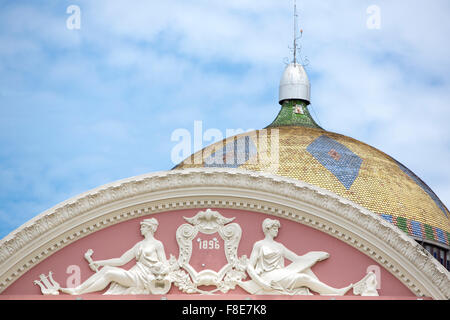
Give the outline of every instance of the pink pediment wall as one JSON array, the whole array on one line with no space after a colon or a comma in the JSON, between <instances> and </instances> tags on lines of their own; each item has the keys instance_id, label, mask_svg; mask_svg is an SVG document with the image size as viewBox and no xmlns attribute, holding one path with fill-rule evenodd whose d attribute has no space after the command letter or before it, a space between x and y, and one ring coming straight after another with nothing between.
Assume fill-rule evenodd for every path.
<instances>
[{"instance_id":1,"label":"pink pediment wall","mask_svg":"<svg viewBox=\"0 0 450 320\"><path fill-rule=\"evenodd\" d=\"M415 297L411 291L389 272L363 253L341 241L320 231L286 219L274 217L259 213L241 210L229 209L215 209L228 218L235 217L234 222L239 224L242 229L242 236L238 251L238 256L246 255L249 257L254 243L264 237L261 226L264 219L269 218L277 219L282 223L276 241L283 243L286 247L298 254L302 255L310 251L327 251L331 257L316 264L312 269L322 282L335 287L343 287L356 282L364 277L369 267L379 268L381 279L381 287L378 291L381 296ZM140 221L150 216L137 218L103 229L81 239L65 247L44 260L28 271L5 290L1 295L41 295L39 287L33 283L42 273L47 274L52 270L54 279L63 287L70 286L76 278L73 273L75 269L80 271L80 280L83 281L93 274L84 257L84 253L89 249L94 249L93 260L101 260L119 257L126 251L139 241L143 239L140 233ZM217 235L207 235L199 233L194 241L191 265L198 271L205 269L219 270L226 262L222 239ZM155 234L156 238L164 243L167 259L171 254L178 258L178 246L175 235L178 227L186 222L182 217L194 217L201 209L188 209L155 214L151 216L159 221L159 227ZM197 239L205 242L217 238L220 249L205 247ZM234 290L230 290L228 294L248 294L242 289L238 287ZM182 293L173 285L168 294L178 295ZM131 262L122 268L129 269L135 262ZM351 290L346 295L354 295ZM102 292L91 294L96 296Z\"/></svg>"}]
</instances>

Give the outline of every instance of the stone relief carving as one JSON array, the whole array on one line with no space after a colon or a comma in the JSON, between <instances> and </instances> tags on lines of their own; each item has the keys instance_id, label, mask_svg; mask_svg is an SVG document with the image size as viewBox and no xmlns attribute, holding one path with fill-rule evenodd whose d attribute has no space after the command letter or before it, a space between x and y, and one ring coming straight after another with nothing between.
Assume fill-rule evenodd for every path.
<instances>
[{"instance_id":1,"label":"stone relief carving","mask_svg":"<svg viewBox=\"0 0 450 320\"><path fill-rule=\"evenodd\" d=\"M247 272L253 280L241 283L239 285L251 294L268 294L311 295L310 290L314 291L321 295L334 295L341 296L345 294L348 290L352 288L352 284L346 287L338 289L327 285L320 281L310 268L318 262L328 258L329 254L325 252L310 252L302 256L299 256L274 239L278 234L281 223L277 220L268 219L264 220L262 226L265 238L255 243L247 267ZM293 262L286 267L284 263L285 257Z\"/></svg>"},{"instance_id":2,"label":"stone relief carving","mask_svg":"<svg viewBox=\"0 0 450 320\"><path fill-rule=\"evenodd\" d=\"M246 255L238 259L237 252L242 233L241 227L236 223L231 223L235 218L225 218L219 212L208 209L207 210L198 212L196 216L184 219L190 224L183 224L177 230L176 237L179 247L179 253L178 264L184 271L179 270L180 276L180 280L174 282L183 292L190 293L198 292L201 293L213 293L217 291L224 293L235 288L236 283L246 277L245 271L246 259ZM218 232L225 244L225 255L228 263L217 272L208 269L197 272L189 263L192 252L192 241L199 233L212 234ZM200 286L209 286L211 285L216 286L215 290L208 292L203 291L198 288ZM185 275L185 271L188 273L192 281L189 281L189 277Z\"/></svg>"},{"instance_id":3,"label":"stone relief carving","mask_svg":"<svg viewBox=\"0 0 450 320\"><path fill-rule=\"evenodd\" d=\"M276 196L286 196L300 204L304 202L323 208L326 203L334 202L338 210L332 214L340 220L362 228L364 236L373 235L376 241L369 244L360 241L361 237L345 233L341 240L364 251L394 275L417 296L431 296L436 299L450 299L450 273L415 241L397 228L375 214L367 211L342 198L298 181L294 182L288 179L264 173L258 173L239 169L205 168L194 168L154 173L126 179L105 185L70 199L42 213L27 225L22 226L0 241L0 294L12 283L50 254L86 235L135 216L161 212L164 206L183 209L188 208L203 208L206 203L197 199L185 202L179 202L175 199L165 200L164 204L151 205L144 210L125 212L113 219L106 220L107 211L101 209L105 219L90 226L87 222L93 211L116 200L122 200L127 197L119 186L130 185L137 191L134 195L146 195L156 191L182 191L185 186L202 188L206 185L212 188L223 188L225 191L234 187L243 187L247 180L258 181L247 188L252 192L264 192ZM233 196L226 196L228 200L216 199L207 203L216 207L237 208L245 208L280 217L288 217L298 210L291 208L288 212L273 201L267 205L261 206L250 198L242 202L233 202ZM73 223L77 229L73 234L64 234L62 238L55 242L56 237L53 232ZM332 221L328 221L325 225L317 228L335 237L342 236L334 229ZM314 220L306 219L301 215L292 216L295 221L314 227ZM78 207L74 216L69 218L68 207L74 205ZM38 237L46 240L41 248L36 245ZM405 265L397 260L402 257L407 260ZM23 258L26 263L15 263ZM316 214L315 210L307 213ZM168 187L176 184L176 188Z\"/></svg>"},{"instance_id":4,"label":"stone relief carving","mask_svg":"<svg viewBox=\"0 0 450 320\"><path fill-rule=\"evenodd\" d=\"M101 291L110 286L104 294L167 294L173 284L185 293L213 294L219 292L225 293L239 286L251 294L266 295L312 295L311 291L323 295L343 295L353 287L354 295L373 296L379 295L376 289L376 276L371 272L355 285L351 284L343 288L334 288L320 281L310 268L316 264L330 257L327 252L310 252L301 256L291 251L282 244L274 240L278 234L280 224L279 220L265 219L262 225L265 238L255 243L249 260L245 254L239 258L237 254L242 231L238 223L232 223L235 218L226 218L218 212L208 209L198 212L194 217L184 218L187 223L180 225L176 232L176 238L179 248L179 256L177 260L172 254L167 261L163 243L154 237L159 222L154 218L146 219L141 222L140 230L144 240L140 241L120 257L107 260L92 260L93 250L89 249L84 256L90 267L95 273L76 288L61 288L59 284L53 280L51 270L48 277L42 274L34 283L40 286L43 295L57 295L60 291L67 294L78 295ZM190 264L194 239L199 233L210 234L218 233L224 242L224 252L227 262L219 271L206 269L199 272ZM119 268L134 259L136 263L130 270ZM201 286L215 286L214 290L204 291ZM284 263L285 259L293 261L287 267ZM246 280L248 274L250 279Z\"/></svg>"},{"instance_id":5,"label":"stone relief carving","mask_svg":"<svg viewBox=\"0 0 450 320\"><path fill-rule=\"evenodd\" d=\"M91 268L96 273L90 277L80 285L74 288L60 288L60 291L72 295L79 295L103 290L110 284L110 288L104 294L165 294L170 290L171 282L168 278L171 268L170 262L167 261L162 242L154 238L154 234L158 226L158 221L153 218L142 220L140 230L144 240L139 242L120 257L115 259L93 261L91 257L93 250L86 251L85 257ZM134 257L136 264L129 270L125 270L119 267L131 261Z\"/></svg>"},{"instance_id":6,"label":"stone relief carving","mask_svg":"<svg viewBox=\"0 0 450 320\"><path fill-rule=\"evenodd\" d=\"M367 296L379 296L377 289L377 278L375 273L371 272L369 272L364 278L354 285L353 289L353 293L356 295Z\"/></svg>"},{"instance_id":7,"label":"stone relief carving","mask_svg":"<svg viewBox=\"0 0 450 320\"><path fill-rule=\"evenodd\" d=\"M40 281L35 279L34 284L39 286L43 295L59 295L59 293L60 285L53 279L52 275L53 275L52 271L50 271L48 276L44 275L46 274L41 274L40 277Z\"/></svg>"}]
</instances>

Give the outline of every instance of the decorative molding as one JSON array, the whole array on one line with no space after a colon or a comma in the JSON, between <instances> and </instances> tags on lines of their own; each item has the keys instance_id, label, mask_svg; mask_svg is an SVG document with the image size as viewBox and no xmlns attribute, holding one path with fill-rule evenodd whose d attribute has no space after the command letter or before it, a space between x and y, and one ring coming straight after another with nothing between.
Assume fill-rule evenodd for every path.
<instances>
[{"instance_id":1,"label":"decorative molding","mask_svg":"<svg viewBox=\"0 0 450 320\"><path fill-rule=\"evenodd\" d=\"M377 289L377 281L375 273L371 272L369 272L365 277L353 286L353 292L355 295L368 296L379 296Z\"/></svg>"},{"instance_id":2,"label":"decorative molding","mask_svg":"<svg viewBox=\"0 0 450 320\"><path fill-rule=\"evenodd\" d=\"M43 295L59 295L59 293L60 285L54 280L52 275L52 271L50 271L47 277L44 273L40 275L40 280L36 280L35 279L34 284L39 286Z\"/></svg>"},{"instance_id":3,"label":"decorative molding","mask_svg":"<svg viewBox=\"0 0 450 320\"><path fill-rule=\"evenodd\" d=\"M178 227L176 234L179 250L178 265L189 273L192 281L184 275L184 271L180 274L183 276L177 278L174 283L182 291L188 293L192 293L196 292L209 294L218 291L225 293L234 288L238 282L246 278L245 271L247 259L245 255L238 259L237 252L242 233L240 225L236 223L230 223L236 218L225 218L219 212L208 209L207 210L198 212L194 217L188 218L184 217L189 224L184 224ZM208 269L198 272L189 264L192 253L192 242L199 232L206 234L212 234L217 232L224 241L224 252L228 263L221 268L219 273ZM208 292L197 289L201 285L210 286L217 286L214 290ZM181 278L181 281L177 280Z\"/></svg>"},{"instance_id":4,"label":"decorative molding","mask_svg":"<svg viewBox=\"0 0 450 320\"><path fill-rule=\"evenodd\" d=\"M298 222L329 234L366 254L388 270L418 296L430 296L436 299L450 299L450 273L421 246L406 234L374 213L356 204L333 193L299 181L265 173L248 171L237 169L206 168L165 171L149 174L118 181L92 190L70 199L44 212L28 222L0 241L0 293L23 274L44 259L65 246L87 235L112 225L134 218L160 212L191 208L232 208L264 213Z\"/></svg>"}]
</instances>

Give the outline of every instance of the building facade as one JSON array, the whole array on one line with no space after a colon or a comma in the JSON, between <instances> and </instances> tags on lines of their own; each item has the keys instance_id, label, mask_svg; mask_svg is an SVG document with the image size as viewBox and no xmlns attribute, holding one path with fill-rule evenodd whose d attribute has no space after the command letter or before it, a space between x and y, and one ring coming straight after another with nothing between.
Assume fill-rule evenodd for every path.
<instances>
[{"instance_id":1,"label":"building facade","mask_svg":"<svg viewBox=\"0 0 450 320\"><path fill-rule=\"evenodd\" d=\"M202 298L206 295L229 299L261 298L327 299L331 296L337 299L450 299L450 280L448 256L450 233L449 211L428 186L406 167L381 151L349 137L327 131L318 126L309 113L311 83L303 67L295 61L285 69L280 85L280 112L273 122L264 129L231 137L197 152L170 171L138 176L105 185L68 200L42 213L0 241L0 299L71 299L75 296L96 299L107 299L113 296L147 299L169 299Z\"/></svg>"}]
</instances>

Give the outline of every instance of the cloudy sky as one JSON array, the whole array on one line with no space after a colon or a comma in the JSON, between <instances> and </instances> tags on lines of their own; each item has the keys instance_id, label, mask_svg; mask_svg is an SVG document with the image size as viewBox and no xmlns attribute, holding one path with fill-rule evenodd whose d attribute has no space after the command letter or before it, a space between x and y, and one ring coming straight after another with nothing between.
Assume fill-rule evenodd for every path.
<instances>
[{"instance_id":1,"label":"cloudy sky","mask_svg":"<svg viewBox=\"0 0 450 320\"><path fill-rule=\"evenodd\" d=\"M216 128L225 133L226 129L259 129L269 124L280 110L277 102L279 80L290 52L293 30L293 0L168 0L0 1L0 239L34 216L66 199L109 182L128 177L173 168L171 151L177 143L170 140L172 133L180 127L193 133L194 121L202 121L203 129ZM310 61L306 68L312 83L312 115L325 129L350 136L382 150L411 169L429 185L448 207L450 202L450 58L450 19L450 2L446 0L421 1L417 0L299 0L300 26L303 30L302 53ZM77 11L68 10L72 4L80 9L80 24L78 29Z\"/></svg>"}]
</instances>

